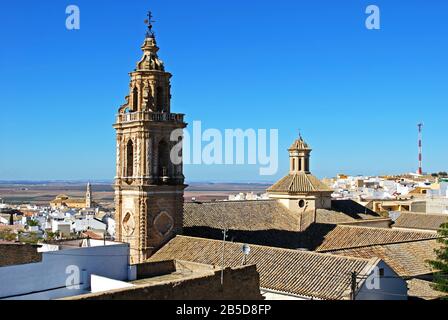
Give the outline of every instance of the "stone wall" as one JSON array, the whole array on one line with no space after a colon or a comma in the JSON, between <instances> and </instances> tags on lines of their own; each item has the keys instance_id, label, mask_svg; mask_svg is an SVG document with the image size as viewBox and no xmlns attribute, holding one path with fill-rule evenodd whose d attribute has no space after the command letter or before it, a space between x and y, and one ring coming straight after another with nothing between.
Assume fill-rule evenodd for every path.
<instances>
[{"instance_id":1,"label":"stone wall","mask_svg":"<svg viewBox=\"0 0 448 320\"><path fill-rule=\"evenodd\" d=\"M42 260L42 254L37 252L37 246L30 245L26 244L0 244L0 267L32 263L41 262Z\"/></svg>"},{"instance_id":2,"label":"stone wall","mask_svg":"<svg viewBox=\"0 0 448 320\"><path fill-rule=\"evenodd\" d=\"M137 279L141 279L153 277L167 274L172 273L176 271L176 263L173 259L168 261L162 261L158 262L146 263L136 264L137 270Z\"/></svg>"},{"instance_id":3,"label":"stone wall","mask_svg":"<svg viewBox=\"0 0 448 320\"><path fill-rule=\"evenodd\" d=\"M235 268L226 268L224 272L224 285L221 287L221 271L216 271L208 275L200 275L183 280L172 282L168 282L152 285L144 285L123 289L68 298L68 300L262 300L263 298L260 292L259 276L255 265Z\"/></svg>"}]
</instances>

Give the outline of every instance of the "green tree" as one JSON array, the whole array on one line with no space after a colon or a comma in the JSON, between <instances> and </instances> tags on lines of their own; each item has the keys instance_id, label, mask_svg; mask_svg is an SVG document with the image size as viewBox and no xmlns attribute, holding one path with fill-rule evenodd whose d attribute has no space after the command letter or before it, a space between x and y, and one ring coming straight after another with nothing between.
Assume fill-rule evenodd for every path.
<instances>
[{"instance_id":1,"label":"green tree","mask_svg":"<svg viewBox=\"0 0 448 320\"><path fill-rule=\"evenodd\" d=\"M35 220L28 220L27 223L28 226L32 227L39 226L39 222Z\"/></svg>"},{"instance_id":2,"label":"green tree","mask_svg":"<svg viewBox=\"0 0 448 320\"><path fill-rule=\"evenodd\" d=\"M434 281L433 288L441 292L448 293L448 223L444 223L446 224L442 224L438 232L440 237L437 241L443 245L440 248L435 250L436 256L436 260L429 261L429 265L437 271L434 274Z\"/></svg>"}]
</instances>

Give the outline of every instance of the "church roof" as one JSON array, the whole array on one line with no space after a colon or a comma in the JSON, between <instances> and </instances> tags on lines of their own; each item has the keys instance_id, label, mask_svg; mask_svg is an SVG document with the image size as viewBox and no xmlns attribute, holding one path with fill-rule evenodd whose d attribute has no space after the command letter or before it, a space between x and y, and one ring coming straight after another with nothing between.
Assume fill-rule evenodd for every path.
<instances>
[{"instance_id":1,"label":"church roof","mask_svg":"<svg viewBox=\"0 0 448 320\"><path fill-rule=\"evenodd\" d=\"M311 149L308 144L304 141L302 137L301 136L296 140L294 142L289 149L290 151L293 150L311 150Z\"/></svg>"},{"instance_id":2,"label":"church roof","mask_svg":"<svg viewBox=\"0 0 448 320\"><path fill-rule=\"evenodd\" d=\"M267 190L268 192L287 193L299 193L322 192L332 192L332 189L327 186L314 176L309 173L302 172L298 173L290 174L281 179L269 188Z\"/></svg>"},{"instance_id":3,"label":"church roof","mask_svg":"<svg viewBox=\"0 0 448 320\"><path fill-rule=\"evenodd\" d=\"M280 203L274 200L261 200L257 201L227 201L198 203L194 202L190 203L184 203L184 227L207 227L221 229L225 228L235 230L248 230L252 231L263 230L283 230L296 231L299 227L299 220L296 214L289 210Z\"/></svg>"},{"instance_id":4,"label":"church roof","mask_svg":"<svg viewBox=\"0 0 448 320\"><path fill-rule=\"evenodd\" d=\"M255 264L260 275L260 287L272 290L303 296L325 299L348 299L351 275L354 271L363 276L358 278L358 287L379 261L377 258L365 259L324 254L256 245L250 245L250 253L247 257L247 264ZM220 265L224 256L224 264L231 267L240 266L243 256L241 251L242 243L226 242L223 252L223 242L221 241L192 237L176 236L151 257L149 261L182 260L211 265Z\"/></svg>"},{"instance_id":5,"label":"church roof","mask_svg":"<svg viewBox=\"0 0 448 320\"><path fill-rule=\"evenodd\" d=\"M314 219L314 212L310 211L299 214L295 213L288 209L277 200L272 199L266 200L249 201L251 200L237 201L199 202L184 202L184 228L204 227L222 230L224 228L232 230L250 231L277 230L296 231L303 230L301 224L306 224L305 220ZM384 219L374 212L367 210L361 206L357 208L352 205L345 204L343 207L342 202L357 204L352 201L347 201L339 200L337 201L332 201L332 210L320 209L316 209L316 223L321 224L335 224L352 223L376 219Z\"/></svg>"}]
</instances>

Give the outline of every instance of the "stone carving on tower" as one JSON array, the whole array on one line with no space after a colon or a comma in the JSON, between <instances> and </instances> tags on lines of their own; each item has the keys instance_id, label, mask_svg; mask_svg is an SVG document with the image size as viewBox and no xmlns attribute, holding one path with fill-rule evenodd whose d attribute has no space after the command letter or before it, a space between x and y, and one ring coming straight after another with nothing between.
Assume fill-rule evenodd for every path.
<instances>
[{"instance_id":1,"label":"stone carving on tower","mask_svg":"<svg viewBox=\"0 0 448 320\"><path fill-rule=\"evenodd\" d=\"M171 141L171 135L174 130L180 131L186 127L183 114L171 113L171 91L170 80L172 75L165 71L164 63L158 56L158 48L152 26L151 13L149 13L148 30L142 48L143 54L134 71L130 73L130 91L125 104L119 108L115 125L117 142L117 157L115 185L115 219L117 223L117 241L129 242L131 251L131 263L138 263L144 261L175 235L182 232L183 218L183 195L185 187L182 161L172 161L170 155L172 147L177 144L181 145L183 136L179 133L177 141Z\"/></svg>"},{"instance_id":2,"label":"stone carving on tower","mask_svg":"<svg viewBox=\"0 0 448 320\"><path fill-rule=\"evenodd\" d=\"M301 135L294 142L288 150L289 154L290 167L289 174L284 177L267 189L269 198L276 199L287 207L295 212L302 213L308 211L313 211L316 209L331 209L331 195L333 190L328 187L317 178L310 173L310 154L312 150L307 143L303 139Z\"/></svg>"}]
</instances>

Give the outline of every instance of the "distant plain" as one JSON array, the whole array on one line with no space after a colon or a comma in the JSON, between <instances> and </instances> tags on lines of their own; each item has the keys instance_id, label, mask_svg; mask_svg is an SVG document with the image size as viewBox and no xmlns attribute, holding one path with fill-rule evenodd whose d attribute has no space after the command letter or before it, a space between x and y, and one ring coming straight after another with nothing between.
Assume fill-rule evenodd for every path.
<instances>
[{"instance_id":1,"label":"distant plain","mask_svg":"<svg viewBox=\"0 0 448 320\"><path fill-rule=\"evenodd\" d=\"M0 182L0 201L10 204L22 204L49 205L49 202L59 195L64 194L70 197L81 198L85 196L86 188L86 182L28 182L22 181L20 182ZM191 201L193 197L199 201L203 201L222 200L227 199L229 195L234 194L252 192L256 194L264 193L270 184L258 183L222 183L200 182L194 182L189 184L185 192L185 201ZM114 193L112 183L99 182L92 184L93 199L106 208L113 208Z\"/></svg>"}]
</instances>

